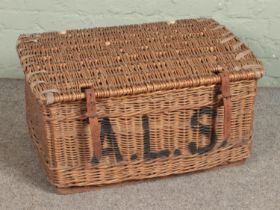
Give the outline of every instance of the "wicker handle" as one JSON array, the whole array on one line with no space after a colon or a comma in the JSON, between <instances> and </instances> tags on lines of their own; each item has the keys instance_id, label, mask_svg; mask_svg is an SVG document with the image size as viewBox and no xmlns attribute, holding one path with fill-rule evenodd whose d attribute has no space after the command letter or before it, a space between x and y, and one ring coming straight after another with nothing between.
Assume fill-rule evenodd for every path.
<instances>
[{"instance_id":1,"label":"wicker handle","mask_svg":"<svg viewBox=\"0 0 280 210\"><path fill-rule=\"evenodd\" d=\"M95 95L94 90L93 88L89 89L86 89L85 91L87 103L86 102L87 108L87 114L89 118L89 123L90 131L93 142L93 148L95 156L97 160L100 160L101 156L101 150L100 131L100 127L97 116L96 109L96 99Z\"/></svg>"},{"instance_id":2,"label":"wicker handle","mask_svg":"<svg viewBox=\"0 0 280 210\"><path fill-rule=\"evenodd\" d=\"M224 139L226 140L230 138L231 119L232 107L231 100L230 85L229 72L223 72L220 74L221 78L221 90L223 98L224 112Z\"/></svg>"}]
</instances>

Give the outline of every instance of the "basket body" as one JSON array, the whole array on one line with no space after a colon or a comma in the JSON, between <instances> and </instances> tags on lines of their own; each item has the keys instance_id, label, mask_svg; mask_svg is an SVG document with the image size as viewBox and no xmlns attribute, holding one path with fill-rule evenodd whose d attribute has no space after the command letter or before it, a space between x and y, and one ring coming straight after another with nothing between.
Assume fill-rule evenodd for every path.
<instances>
[{"instance_id":1,"label":"basket body","mask_svg":"<svg viewBox=\"0 0 280 210\"><path fill-rule=\"evenodd\" d=\"M146 43L139 44L134 40L129 43L137 49L139 45L143 51L131 53L129 59L135 59L127 63L119 63L128 58L119 54L131 50L120 43L126 40L125 35L117 42L118 46L113 46L113 50L103 50L99 60L93 60L86 54L89 49L96 57L99 52L92 48L90 40L84 36L88 31L71 32L69 36L73 42L68 48L58 47L46 44L48 40L57 40L57 35L52 34L34 35L28 38L24 37L19 39L18 50L26 76L26 107L28 127L33 141L50 182L58 188L63 188L106 185L131 180L140 180L208 169L246 159L250 154L252 139L254 104L256 93L257 81L262 75L263 70L259 62L237 38L233 39L227 31L217 32L225 29L211 20L191 20L186 22L197 32L189 33L189 37L185 37L186 41L175 39L169 47L168 43L149 45L151 38L147 35ZM231 105L229 122L230 138L225 138L225 107L221 90L221 82L217 72L226 71L230 71L228 90L231 92L229 101ZM89 120L92 117L96 119L100 128L99 133L101 147L101 157L97 158ZM89 116L84 89L93 86L96 92L95 116ZM169 23L160 29L172 40L173 35L168 31ZM188 43L188 40L198 46L181 49L180 44ZM134 29L132 25L129 30L131 37L138 37ZM143 26L143 30L149 32L155 25ZM76 52L76 47L78 53L73 53L72 59L79 55L73 62L67 53ZM89 67L103 68L103 72L95 69L89 70ZM113 44L106 40L105 47ZM116 30L127 30L126 26ZM207 26L215 32L208 32ZM202 36L194 40L192 36ZM164 52L164 47L171 48ZM79 68L75 71L69 67ZM150 66L154 71L148 72ZM38 44L38 36L42 44ZM41 52L34 55L35 50ZM111 65L119 65L116 69ZM161 78L163 83L157 83ZM107 54L112 57L106 59ZM158 70L158 75L153 74ZM64 36L61 32L58 36ZM142 79L141 74L146 75Z\"/></svg>"},{"instance_id":2,"label":"basket body","mask_svg":"<svg viewBox=\"0 0 280 210\"><path fill-rule=\"evenodd\" d=\"M30 95L30 91L26 90L28 124L33 141L38 149L40 155L51 182L58 187L65 187L108 184L131 180L136 180L174 174L178 174L205 169L241 160L247 158L250 152L252 136L253 109L256 90L256 80L233 82L231 87L233 92L232 101L233 105L231 127L231 138L226 143L223 137L223 107L219 103L216 85L145 94L133 96L116 97L108 99L98 100L97 109L100 116L99 120L104 128L102 135L103 143L103 157L99 163L95 163L92 141L86 114L86 100L69 103L54 104L50 106L42 106ZM209 148L201 152L196 151L190 146L195 143L200 148ZM109 109L110 115L106 115Z\"/></svg>"}]
</instances>

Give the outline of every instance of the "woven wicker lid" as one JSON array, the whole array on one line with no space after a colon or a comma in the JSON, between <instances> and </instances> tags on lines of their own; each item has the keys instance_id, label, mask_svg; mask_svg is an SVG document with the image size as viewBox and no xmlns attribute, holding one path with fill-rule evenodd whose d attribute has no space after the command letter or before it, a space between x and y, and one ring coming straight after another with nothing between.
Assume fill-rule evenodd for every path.
<instances>
[{"instance_id":1,"label":"woven wicker lid","mask_svg":"<svg viewBox=\"0 0 280 210\"><path fill-rule=\"evenodd\" d=\"M146 92L213 84L220 82L220 78L217 74L223 71L229 71L231 81L247 79L259 79L263 73L263 67L252 52L234 35L224 26L211 19L201 18L144 24L76 30L69 30L62 32L51 32L38 34L22 35L18 38L17 49L25 75L26 81L33 93L41 102L49 104L64 101L78 100L86 97L82 89L93 86L97 97L105 97L144 93Z\"/></svg>"}]
</instances>

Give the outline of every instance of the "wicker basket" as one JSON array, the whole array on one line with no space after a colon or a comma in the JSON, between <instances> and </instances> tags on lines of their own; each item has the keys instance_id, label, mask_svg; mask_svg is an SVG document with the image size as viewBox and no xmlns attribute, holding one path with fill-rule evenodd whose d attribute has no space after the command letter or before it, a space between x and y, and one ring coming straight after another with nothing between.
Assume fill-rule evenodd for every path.
<instances>
[{"instance_id":1,"label":"wicker basket","mask_svg":"<svg viewBox=\"0 0 280 210\"><path fill-rule=\"evenodd\" d=\"M253 54L241 41L222 25L211 19L194 19L124 26L53 32L20 36L17 43L17 49L25 75L26 87L26 102L27 120L30 133L50 182L62 191L79 187L94 186L123 182L129 180L138 180L202 170L243 160L247 158L251 150L253 114L257 80L263 75L263 67Z\"/></svg>"}]
</instances>

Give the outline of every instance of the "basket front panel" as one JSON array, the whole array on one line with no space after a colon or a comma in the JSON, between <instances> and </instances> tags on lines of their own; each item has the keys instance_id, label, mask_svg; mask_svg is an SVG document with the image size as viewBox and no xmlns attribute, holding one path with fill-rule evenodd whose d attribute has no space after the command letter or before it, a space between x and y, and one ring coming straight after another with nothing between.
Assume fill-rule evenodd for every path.
<instances>
[{"instance_id":1,"label":"basket front panel","mask_svg":"<svg viewBox=\"0 0 280 210\"><path fill-rule=\"evenodd\" d=\"M139 178L140 171L142 178L161 176L165 174L182 173L193 170L197 167L201 169L230 161L243 159L248 156L252 130L253 108L256 91L256 80L236 82L231 84L232 104L231 138L226 141L223 137L223 107L219 91L220 87L216 85L156 92L138 95L97 99L97 112L101 128L100 135L102 143L102 159L98 162L94 155L94 150L86 115L86 106L85 101L79 101L68 103L52 105L48 107L50 115L47 120L51 127L53 159L48 167L50 171L52 182L61 187L69 186L98 185L105 183L110 183Z\"/></svg>"}]
</instances>

